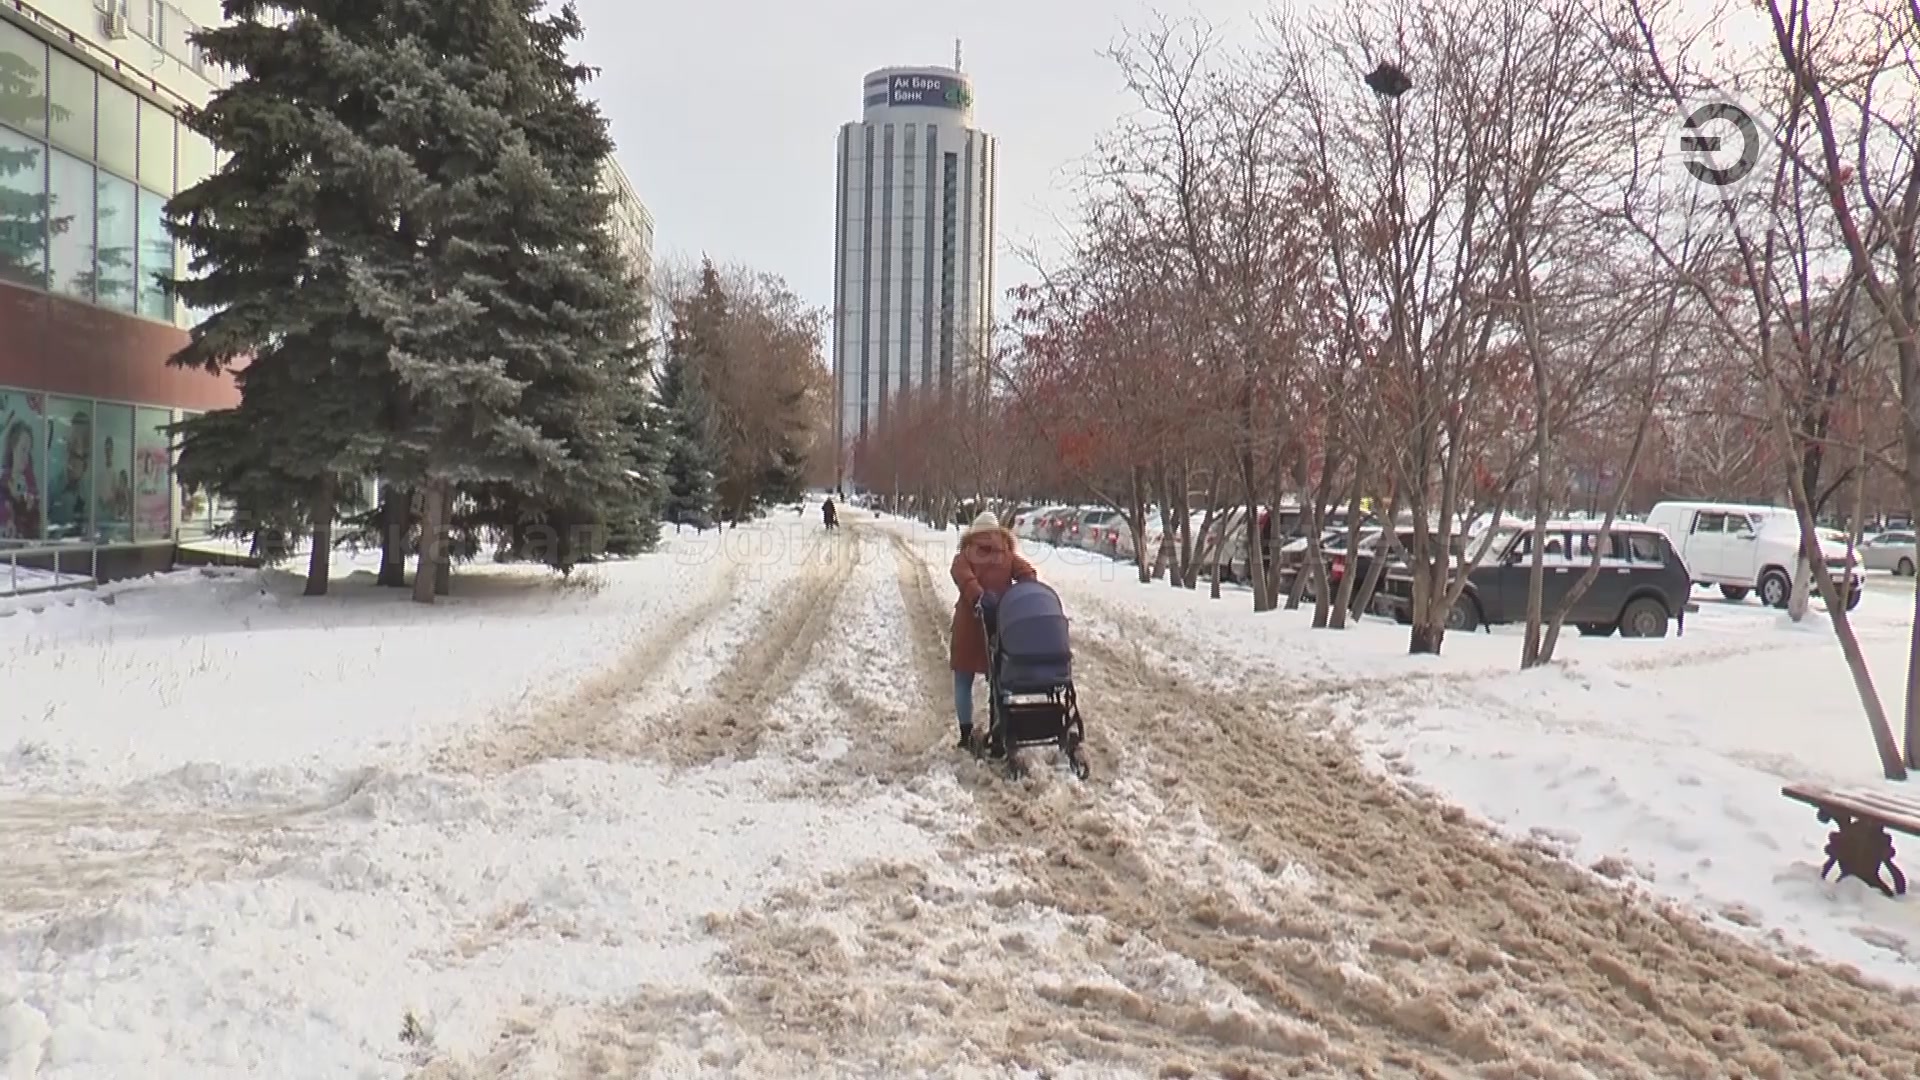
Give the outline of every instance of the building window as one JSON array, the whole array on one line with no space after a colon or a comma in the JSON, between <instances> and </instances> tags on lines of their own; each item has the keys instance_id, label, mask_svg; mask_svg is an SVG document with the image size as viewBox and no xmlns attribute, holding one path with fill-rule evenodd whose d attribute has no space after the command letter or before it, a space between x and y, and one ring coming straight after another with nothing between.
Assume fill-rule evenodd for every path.
<instances>
[{"instance_id":1,"label":"building window","mask_svg":"<svg viewBox=\"0 0 1920 1080\"><path fill-rule=\"evenodd\" d=\"M50 79L51 142L56 146L89 159L95 155L96 93L97 74L90 67L56 50L51 56L49 71Z\"/></svg>"},{"instance_id":2,"label":"building window","mask_svg":"<svg viewBox=\"0 0 1920 1080\"><path fill-rule=\"evenodd\" d=\"M198 28L184 14L181 9L171 4L161 3L160 8L161 33L156 42L170 58L190 67L194 64L195 56L189 38Z\"/></svg>"},{"instance_id":3,"label":"building window","mask_svg":"<svg viewBox=\"0 0 1920 1080\"><path fill-rule=\"evenodd\" d=\"M96 160L102 165L126 177L137 176L139 99L132 92L101 78L98 89L98 123Z\"/></svg>"},{"instance_id":4,"label":"building window","mask_svg":"<svg viewBox=\"0 0 1920 1080\"><path fill-rule=\"evenodd\" d=\"M178 180L177 191L186 191L207 179L213 172L214 153L210 141L205 137L181 124L178 129Z\"/></svg>"},{"instance_id":5,"label":"building window","mask_svg":"<svg viewBox=\"0 0 1920 1080\"><path fill-rule=\"evenodd\" d=\"M54 292L92 302L94 298L95 262L94 228L96 179L94 166L87 161L56 150L51 153L51 194L49 287Z\"/></svg>"},{"instance_id":6,"label":"building window","mask_svg":"<svg viewBox=\"0 0 1920 1080\"><path fill-rule=\"evenodd\" d=\"M141 99L140 104L139 161L138 179L141 185L166 196L173 195L175 176L175 121L171 115L156 105Z\"/></svg>"},{"instance_id":7,"label":"building window","mask_svg":"<svg viewBox=\"0 0 1920 1080\"><path fill-rule=\"evenodd\" d=\"M46 281L47 232L46 153L44 144L0 127L0 279L43 289Z\"/></svg>"},{"instance_id":8,"label":"building window","mask_svg":"<svg viewBox=\"0 0 1920 1080\"><path fill-rule=\"evenodd\" d=\"M164 209L166 198L142 187L139 191L138 242L139 247L138 312L152 319L171 321L173 316L171 298L162 280L174 273L174 244L165 227Z\"/></svg>"},{"instance_id":9,"label":"building window","mask_svg":"<svg viewBox=\"0 0 1920 1080\"><path fill-rule=\"evenodd\" d=\"M135 272L135 247L137 240L137 205L135 185L101 170L98 174L96 205L96 297L100 304L130 312L136 310Z\"/></svg>"},{"instance_id":10,"label":"building window","mask_svg":"<svg viewBox=\"0 0 1920 1080\"><path fill-rule=\"evenodd\" d=\"M44 396L30 392L0 391L0 541L31 542L41 539L43 526L42 478L45 474L42 446Z\"/></svg>"},{"instance_id":11,"label":"building window","mask_svg":"<svg viewBox=\"0 0 1920 1080\"><path fill-rule=\"evenodd\" d=\"M136 410L136 428L132 462L134 470L133 497L134 539L138 541L166 540L172 537L172 497L170 479L171 469L168 427L171 421L171 411L167 409L143 407Z\"/></svg>"},{"instance_id":12,"label":"building window","mask_svg":"<svg viewBox=\"0 0 1920 1080\"><path fill-rule=\"evenodd\" d=\"M22 132L44 138L47 128L47 99L46 95L48 46L12 23L0 21L0 121Z\"/></svg>"},{"instance_id":13,"label":"building window","mask_svg":"<svg viewBox=\"0 0 1920 1080\"><path fill-rule=\"evenodd\" d=\"M93 461L96 472L94 511L96 540L104 543L127 542L132 538L133 491L131 466L135 409L127 405L98 403L95 408Z\"/></svg>"},{"instance_id":14,"label":"building window","mask_svg":"<svg viewBox=\"0 0 1920 1080\"><path fill-rule=\"evenodd\" d=\"M91 401L50 396L47 403L47 540L59 542L83 542L91 535L93 427L92 421L93 405Z\"/></svg>"},{"instance_id":15,"label":"building window","mask_svg":"<svg viewBox=\"0 0 1920 1080\"><path fill-rule=\"evenodd\" d=\"M175 483L174 458L177 450L169 431L175 412L166 407L138 406L45 395L32 391L0 387L0 550L44 540L55 543L118 543L168 540L174 536L177 510L183 503ZM199 528L178 530L181 534L204 533L231 517L231 506L203 497L185 500L185 513Z\"/></svg>"}]
</instances>

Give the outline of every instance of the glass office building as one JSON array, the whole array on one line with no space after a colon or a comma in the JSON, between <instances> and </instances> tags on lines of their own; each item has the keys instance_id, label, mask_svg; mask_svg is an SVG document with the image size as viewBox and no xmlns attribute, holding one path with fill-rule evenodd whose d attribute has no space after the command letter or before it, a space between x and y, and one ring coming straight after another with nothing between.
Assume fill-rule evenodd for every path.
<instances>
[{"instance_id":1,"label":"glass office building","mask_svg":"<svg viewBox=\"0 0 1920 1080\"><path fill-rule=\"evenodd\" d=\"M834 436L842 451L877 427L892 400L934 388L949 390L978 377L982 358L990 351L994 301L997 139L974 125L972 83L955 67L887 68L868 73L863 82L863 120L842 125L837 148L833 351Z\"/></svg>"},{"instance_id":2,"label":"glass office building","mask_svg":"<svg viewBox=\"0 0 1920 1080\"><path fill-rule=\"evenodd\" d=\"M20 566L45 567L65 549L86 549L88 572L104 578L166 567L178 537L206 532L214 509L182 496L174 482L167 425L189 413L231 405L239 398L231 378L170 368L165 361L185 343L195 315L172 302L157 278L185 271L185 255L164 229L163 207L175 192L199 182L216 168L211 145L176 122L175 111L187 99L156 81L160 73L200 80L195 97L203 101L214 84L183 39L192 24L170 3L137 3L132 20L122 0L80 0L67 6L25 3L0 9L0 594L19 584ZM135 48L151 50L168 63L140 63ZM68 553L65 570L79 563Z\"/></svg>"}]
</instances>

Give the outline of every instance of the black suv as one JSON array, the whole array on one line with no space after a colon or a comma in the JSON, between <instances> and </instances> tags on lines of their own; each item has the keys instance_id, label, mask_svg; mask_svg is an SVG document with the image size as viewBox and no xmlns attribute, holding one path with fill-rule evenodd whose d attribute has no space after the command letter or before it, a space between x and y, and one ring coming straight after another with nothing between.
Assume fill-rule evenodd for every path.
<instances>
[{"instance_id":1,"label":"black suv","mask_svg":"<svg viewBox=\"0 0 1920 1080\"><path fill-rule=\"evenodd\" d=\"M1641 524L1617 521L1608 532L1599 575L1566 619L1587 636L1665 637L1672 621L1684 632L1685 614L1698 608L1690 599L1692 582L1687 567L1663 531ZM1471 571L1460 599L1448 613L1448 629L1471 631L1481 626L1525 622L1534 529L1502 529L1492 537L1482 564ZM1543 612L1554 612L1584 574L1601 539L1598 522L1554 522L1545 527ZM1412 576L1405 568L1394 567L1381 584L1375 607L1403 623L1411 621Z\"/></svg>"}]
</instances>

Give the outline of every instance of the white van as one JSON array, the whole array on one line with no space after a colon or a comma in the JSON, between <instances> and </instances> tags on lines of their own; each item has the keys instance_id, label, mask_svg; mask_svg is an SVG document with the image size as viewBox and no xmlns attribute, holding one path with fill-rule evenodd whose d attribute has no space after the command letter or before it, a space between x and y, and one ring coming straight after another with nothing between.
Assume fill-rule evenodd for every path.
<instances>
[{"instance_id":1,"label":"white van","mask_svg":"<svg viewBox=\"0 0 1920 1080\"><path fill-rule=\"evenodd\" d=\"M1664 531L1687 565L1696 586L1716 585L1726 599L1738 602L1754 591L1765 605L1785 609L1791 596L1793 567L1801 544L1796 513L1788 508L1712 502L1660 502L1647 514L1647 523ZM1846 589L1849 611L1861 600L1863 581L1857 558L1849 559L1845 537L1835 531L1822 529L1821 543L1829 571Z\"/></svg>"}]
</instances>

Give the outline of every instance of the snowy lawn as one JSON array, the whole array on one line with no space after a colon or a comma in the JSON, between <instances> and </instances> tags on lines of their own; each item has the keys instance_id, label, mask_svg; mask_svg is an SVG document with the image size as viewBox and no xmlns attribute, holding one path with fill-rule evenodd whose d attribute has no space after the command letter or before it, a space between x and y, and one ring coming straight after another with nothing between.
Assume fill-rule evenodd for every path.
<instances>
[{"instance_id":1,"label":"snowy lawn","mask_svg":"<svg viewBox=\"0 0 1920 1080\"><path fill-rule=\"evenodd\" d=\"M187 570L109 585L97 591L8 599L0 610L0 681L8 704L0 720L0 792L114 787L197 763L215 763L265 787L250 794L300 798L324 789L338 773L373 760L398 766L454 733L565 693L572 682L610 661L628 637L697 606L728 566L767 564L774 558L750 530L666 538L659 554L580 568L569 581L539 568L482 564L462 569L452 595L429 607L411 604L403 590L377 588L368 559L338 559L329 597L302 598L304 561L273 570Z\"/></svg>"},{"instance_id":2,"label":"snowy lawn","mask_svg":"<svg viewBox=\"0 0 1920 1080\"><path fill-rule=\"evenodd\" d=\"M517 1016L624 1000L644 989L691 990L708 985L716 941L706 924L775 893L882 855L895 862L935 861L931 837L907 819L956 821L951 807L875 790L829 801L791 797L791 768L775 753L683 770L652 760L593 760L563 738L589 712L609 731L670 733L679 710L721 689L744 642L799 582L811 537L787 517L726 533L670 537L663 553L581 570L571 585L535 568L477 567L457 575L453 596L422 608L344 559L331 597L303 600L291 571L186 571L14 610L0 621L0 833L8 843L0 886L0 1076L13 1080L401 1077L429 1058L474 1058L491 1050ZM445 767L436 754L555 707L554 738L501 776ZM897 623L866 626L868 651L903 634ZM672 640L634 654L636 643L665 630Z\"/></svg>"},{"instance_id":3,"label":"snowy lawn","mask_svg":"<svg viewBox=\"0 0 1920 1080\"><path fill-rule=\"evenodd\" d=\"M1733 928L1769 934L1898 983L1920 985L1920 898L1888 899L1860 883L1819 880L1826 830L1810 808L1779 795L1784 781L1882 784L1870 734L1822 607L1797 627L1781 613L1698 590L1701 611L1687 618L1684 636L1653 640L1562 638L1554 666L1519 673L1520 627L1448 636L1442 657L1408 657L1406 628L1372 617L1342 633L1312 630L1310 609L1254 615L1247 591L1228 587L1221 598L1138 582L1133 567L1070 549L1025 542L1021 549L1063 593L1086 633L1102 634L1114 615L1151 627L1156 639L1128 643L1197 679L1253 695L1297 697L1302 716L1350 735L1381 766L1468 808L1512 834L1693 905ZM1889 711L1899 716L1912 609L1911 594L1876 581L1853 618ZM891 518L889 526L906 532L942 580L956 537ZM1920 853L1920 840L1896 836L1896 847ZM1888 786L1912 797L1911 785Z\"/></svg>"}]
</instances>

